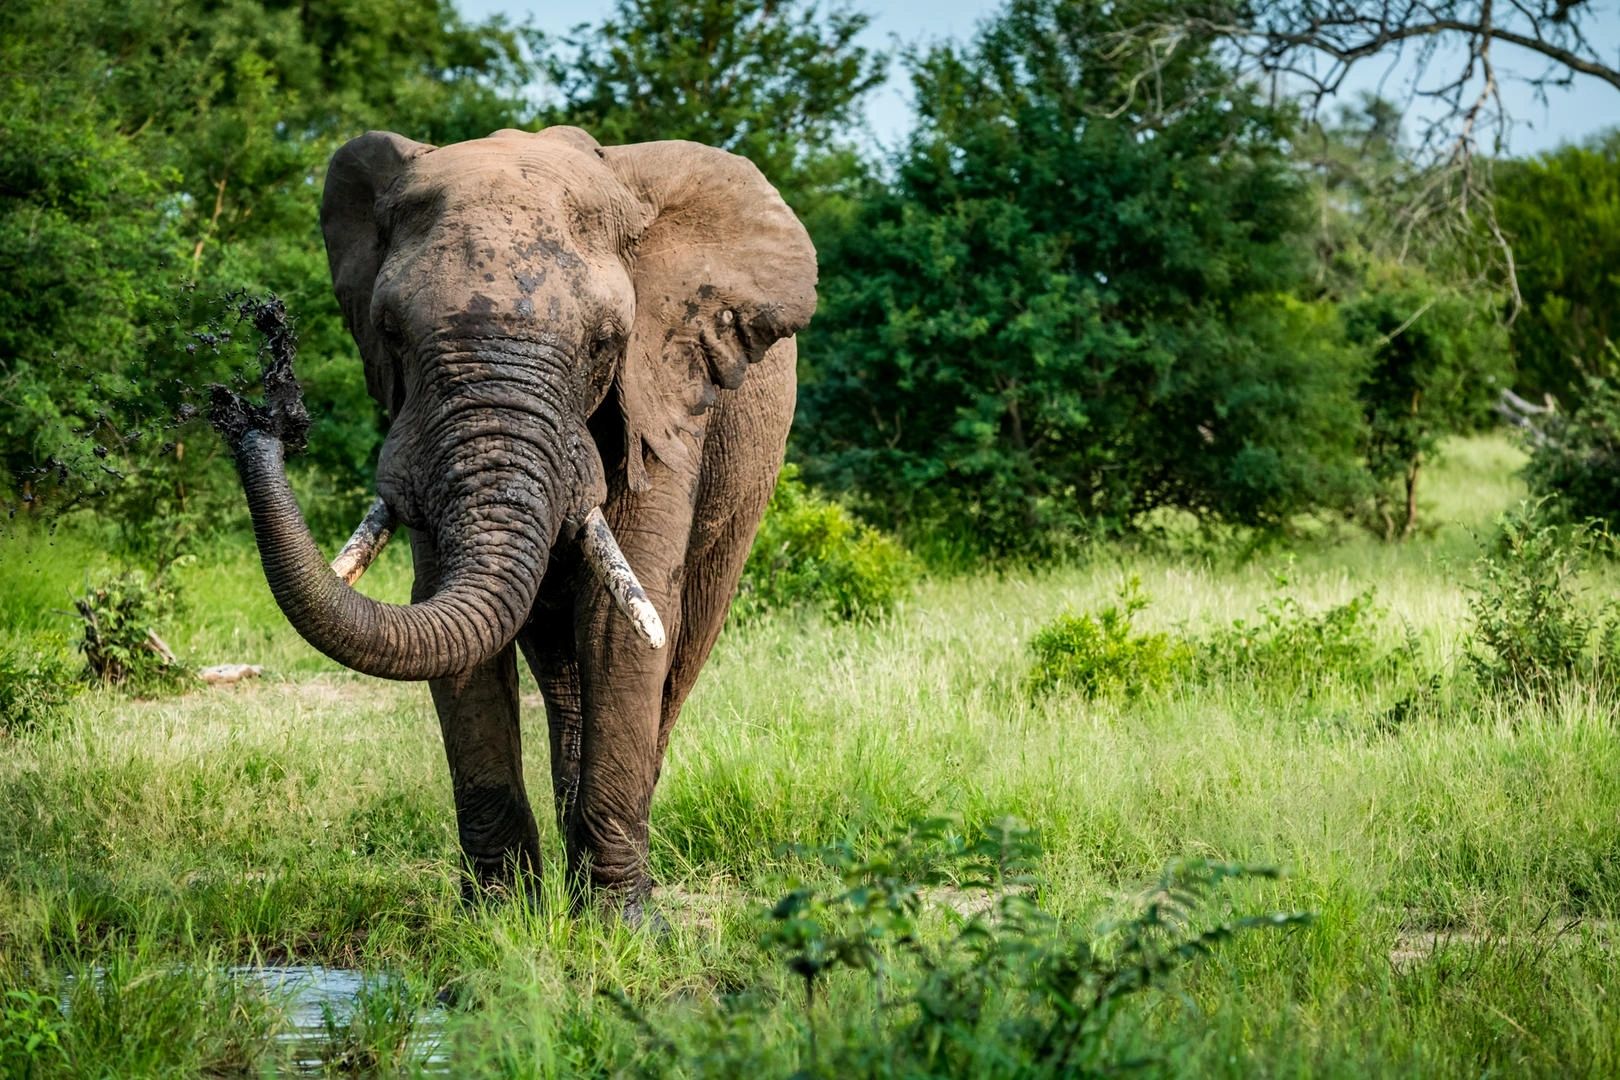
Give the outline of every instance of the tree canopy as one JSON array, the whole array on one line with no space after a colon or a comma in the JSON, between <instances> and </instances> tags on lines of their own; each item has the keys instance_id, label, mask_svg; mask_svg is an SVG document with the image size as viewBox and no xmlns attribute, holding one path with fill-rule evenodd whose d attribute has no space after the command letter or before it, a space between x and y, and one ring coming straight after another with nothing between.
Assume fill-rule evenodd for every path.
<instances>
[{"instance_id":1,"label":"tree canopy","mask_svg":"<svg viewBox=\"0 0 1620 1080\"><path fill-rule=\"evenodd\" d=\"M799 443L817 478L863 493L872 513L925 532L949 520L972 547L994 552L1035 551L1097 528L1118 528L1157 506L1181 507L1250 523L1277 523L1304 509L1346 500L1359 482L1354 455L1358 356L1342 347L1334 312L1306 296L1305 188L1285 153L1292 116L1231 83L1212 52L1186 49L1161 74L1166 91L1189 103L1172 114L1111 110L1129 73L1110 63L1108 43L1121 10L1113 5L1016 0L968 46L936 46L913 61L920 124L896 163L894 185L871 201L826 260L834 267L812 337Z\"/></svg>"},{"instance_id":2,"label":"tree canopy","mask_svg":"<svg viewBox=\"0 0 1620 1080\"><path fill-rule=\"evenodd\" d=\"M304 473L320 487L345 491L361 486L379 438L377 419L357 375L331 292L316 217L325 160L342 140L367 127L397 127L430 139L461 139L522 119L533 70L523 36L499 24L469 25L447 0L409 0L405 3L157 0L17 0L0 13L0 369L2 465L31 497L41 494L33 479L77 480L78 494L141 495L130 515L161 515L190 488L227 478L212 439L197 440L186 464L184 436L166 439L152 426L185 390L226 374L221 356L180 348L174 320L191 299L242 287L280 291L298 312L306 342L304 380L321 429Z\"/></svg>"},{"instance_id":3,"label":"tree canopy","mask_svg":"<svg viewBox=\"0 0 1620 1080\"><path fill-rule=\"evenodd\" d=\"M1489 228L1428 232L1414 226L1408 194L1432 182L1434 162L1389 102L1368 101L1332 121L1245 78L1316 53L1344 66L1312 12L1343 11L1380 49L1427 37L1434 12L1496 20L1482 41L1502 41L1509 24L1473 3L1292 5L1272 11L1169 0L1009 0L971 41L937 43L907 54L918 120L890 160L874 160L859 137L864 105L889 61L864 43L870 16L842 0L618 0L608 18L550 39L524 26L465 20L449 0L59 0L17 0L0 10L0 464L14 507L93 496L142 543L236 521L234 481L214 439L171 425L206 382L257 370L250 350L228 340L215 299L229 288L279 292L299 319L300 370L316 425L297 477L318 527L338 529L364 497L383 430L332 296L316 215L326 160L343 140L375 127L442 144L505 128L577 123L607 143L688 137L751 157L808 223L821 254L821 312L801 338L801 413L792 449L809 479L838 491L867 516L959 554L1026 556L1132 526L1159 507L1274 530L1308 515L1357 518L1393 536L1415 526L1417 474L1445 435L1478 424L1493 393L1510 384L1573 399L1612 356L1620 207L1617 137L1524 162L1492 161L1499 184ZM1479 254L1496 232L1513 243L1524 310L1510 330L1516 376L1503 343L1511 290ZM1590 6L1577 3L1547 43L1589 25ZM1556 16L1533 5L1513 18Z\"/></svg>"},{"instance_id":4,"label":"tree canopy","mask_svg":"<svg viewBox=\"0 0 1620 1080\"><path fill-rule=\"evenodd\" d=\"M560 99L546 110L547 119L583 126L606 144L683 138L731 150L752 160L802 214L818 199L862 173L848 135L859 125L859 104L886 74L886 58L858 43L871 17L841 4L826 9L813 0L618 0L614 14L600 24L579 26L547 50L546 71Z\"/></svg>"}]
</instances>

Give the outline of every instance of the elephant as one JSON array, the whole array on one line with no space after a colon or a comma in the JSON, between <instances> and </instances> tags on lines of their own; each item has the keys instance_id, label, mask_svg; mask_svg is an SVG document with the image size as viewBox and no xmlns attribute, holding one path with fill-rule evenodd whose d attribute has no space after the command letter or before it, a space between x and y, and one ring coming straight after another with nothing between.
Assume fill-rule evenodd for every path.
<instances>
[{"instance_id":1,"label":"elephant","mask_svg":"<svg viewBox=\"0 0 1620 1080\"><path fill-rule=\"evenodd\" d=\"M796 337L816 306L817 255L802 223L752 162L722 150L682 140L605 147L580 128L556 126L435 147L375 130L344 144L330 161L319 215L335 292L362 361L367 389L389 419L376 470L376 503L332 564L320 554L287 483L285 409L249 407L215 423L231 444L266 579L281 611L307 642L342 665L375 677L429 682L452 780L464 893L471 898L533 886L541 870L541 842L523 778L516 655L520 649L544 694L554 806L574 898L638 924L647 916L649 807L673 726L717 638L783 459L796 396ZM408 530L415 577L409 604L377 603L352 586L397 524Z\"/></svg>"}]
</instances>

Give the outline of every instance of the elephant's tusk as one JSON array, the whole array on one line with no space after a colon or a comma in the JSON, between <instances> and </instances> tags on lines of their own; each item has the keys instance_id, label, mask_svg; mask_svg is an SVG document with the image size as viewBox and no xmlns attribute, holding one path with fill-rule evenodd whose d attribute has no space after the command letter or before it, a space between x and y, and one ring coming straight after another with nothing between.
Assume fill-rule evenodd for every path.
<instances>
[{"instance_id":1,"label":"elephant's tusk","mask_svg":"<svg viewBox=\"0 0 1620 1080\"><path fill-rule=\"evenodd\" d=\"M393 515L383 498L377 497L364 518L331 564L332 571L349 585L353 585L364 573L371 563L386 545L395 527Z\"/></svg>"},{"instance_id":2,"label":"elephant's tusk","mask_svg":"<svg viewBox=\"0 0 1620 1080\"><path fill-rule=\"evenodd\" d=\"M609 591L618 607L653 650L664 647L666 636L662 621L627 561L603 516L600 507L590 509L579 534L579 542L587 562Z\"/></svg>"}]
</instances>

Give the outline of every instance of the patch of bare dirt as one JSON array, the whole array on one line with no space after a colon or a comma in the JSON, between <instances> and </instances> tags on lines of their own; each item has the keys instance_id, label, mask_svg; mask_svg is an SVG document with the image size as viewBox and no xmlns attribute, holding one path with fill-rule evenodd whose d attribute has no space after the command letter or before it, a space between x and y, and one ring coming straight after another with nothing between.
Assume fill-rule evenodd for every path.
<instances>
[{"instance_id":1,"label":"patch of bare dirt","mask_svg":"<svg viewBox=\"0 0 1620 1080\"><path fill-rule=\"evenodd\" d=\"M725 915L734 916L761 902L758 898L749 896L734 888L727 889L723 882L711 882L708 888L695 888L678 885L660 885L654 890L653 899L655 909L673 924L707 933L716 933Z\"/></svg>"},{"instance_id":2,"label":"patch of bare dirt","mask_svg":"<svg viewBox=\"0 0 1620 1080\"><path fill-rule=\"evenodd\" d=\"M1531 930L1515 934L1459 928L1411 930L1399 932L1388 955L1389 961L1397 973L1404 974L1437 956L1454 950L1470 950L1513 949L1533 955L1546 953L1575 938L1583 929L1608 945L1616 945L1620 923L1605 919L1589 920L1574 918L1559 922L1546 918Z\"/></svg>"}]
</instances>

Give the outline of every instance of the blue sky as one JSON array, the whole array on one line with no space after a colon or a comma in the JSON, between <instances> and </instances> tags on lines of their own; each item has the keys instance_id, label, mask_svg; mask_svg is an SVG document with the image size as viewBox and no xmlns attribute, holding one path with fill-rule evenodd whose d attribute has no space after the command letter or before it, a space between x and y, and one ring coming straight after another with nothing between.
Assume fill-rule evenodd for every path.
<instances>
[{"instance_id":1,"label":"blue sky","mask_svg":"<svg viewBox=\"0 0 1620 1080\"><path fill-rule=\"evenodd\" d=\"M1536 101L1530 89L1504 78L1503 101L1516 123L1508 139L1511 153L1533 154L1620 123L1620 91L1590 76L1578 76L1568 89L1549 89L1547 104ZM896 51L898 46L971 36L978 23L999 8L999 0L868 0L852 6L874 13L865 41L874 48ZM457 0L460 10L476 19L499 13L518 23L529 19L540 29L557 34L582 22L598 22L614 8L611 0L577 0L571 3L528 3L511 0ZM869 99L866 122L874 139L881 145L893 144L910 125L909 85L901 64L892 65L889 82ZM1401 101L1408 93L1416 65L1409 60L1392 64L1380 59L1359 64L1347 86L1351 95L1383 85L1385 95ZM1593 36L1613 63L1620 64L1620 0L1600 0L1597 6L1605 15ZM1508 46L1496 46L1497 65L1505 72L1539 73L1544 65ZM1442 69L1454 73L1458 65L1450 62Z\"/></svg>"}]
</instances>

